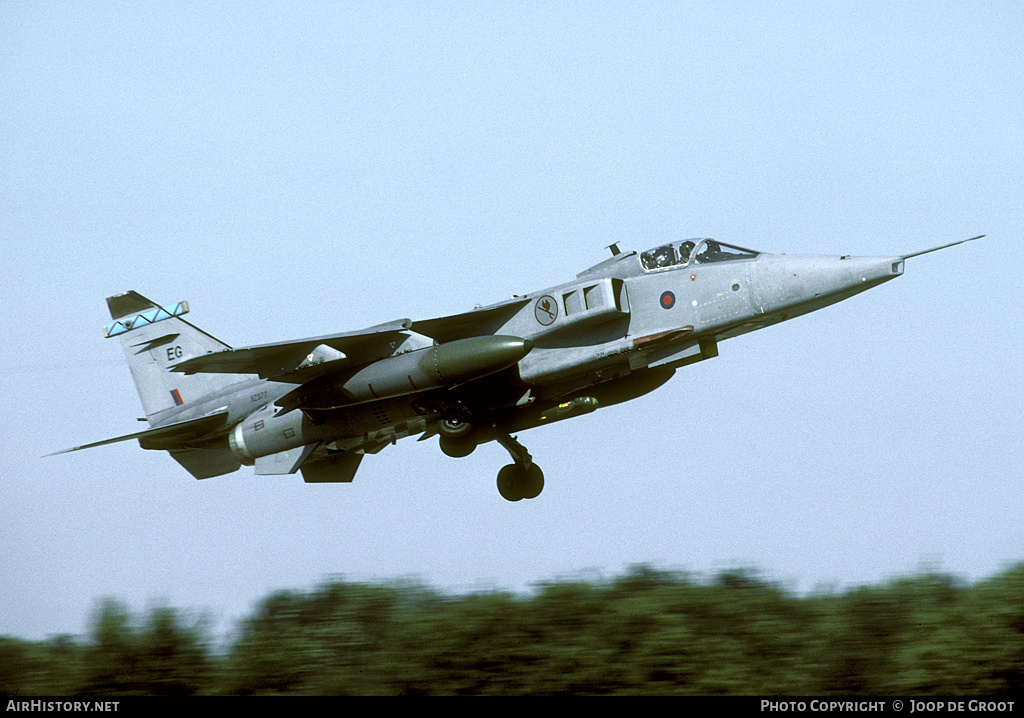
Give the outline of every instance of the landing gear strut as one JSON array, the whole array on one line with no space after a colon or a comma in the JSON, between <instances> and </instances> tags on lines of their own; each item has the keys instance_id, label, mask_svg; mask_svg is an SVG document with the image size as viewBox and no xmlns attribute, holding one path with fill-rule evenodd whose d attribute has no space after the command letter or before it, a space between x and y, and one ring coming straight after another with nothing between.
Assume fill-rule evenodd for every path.
<instances>
[{"instance_id":1,"label":"landing gear strut","mask_svg":"<svg viewBox=\"0 0 1024 718\"><path fill-rule=\"evenodd\" d=\"M532 462L532 458L524 446L507 433L499 432L496 439L511 455L515 463L507 465L500 470L497 477L497 484L498 490L502 497L510 501L518 501L522 499L532 499L540 494L544 486L544 476L541 468Z\"/></svg>"},{"instance_id":2,"label":"landing gear strut","mask_svg":"<svg viewBox=\"0 0 1024 718\"><path fill-rule=\"evenodd\" d=\"M497 477L497 488L502 497L510 501L535 498L540 494L544 486L544 476L539 466L533 463L532 458L527 449L508 433L501 430L494 424L490 430L480 431L472 424L467 412L448 414L438 422L439 446L446 455L457 458L467 456L476 448L479 439L489 440L491 436L509 452L514 463L507 465L500 470Z\"/></svg>"}]
</instances>

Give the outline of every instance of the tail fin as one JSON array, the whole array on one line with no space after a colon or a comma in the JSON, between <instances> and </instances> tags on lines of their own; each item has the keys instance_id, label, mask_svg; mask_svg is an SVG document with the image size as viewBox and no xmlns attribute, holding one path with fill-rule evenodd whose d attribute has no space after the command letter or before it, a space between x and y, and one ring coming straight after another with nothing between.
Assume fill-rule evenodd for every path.
<instances>
[{"instance_id":1,"label":"tail fin","mask_svg":"<svg viewBox=\"0 0 1024 718\"><path fill-rule=\"evenodd\" d=\"M186 359L231 348L180 317L189 311L186 301L162 307L133 291L106 299L113 322L106 327L107 337L119 337L148 421L152 425L159 425L178 420L196 402L211 394L219 392L245 378L237 375L200 374L186 375L170 371L170 366Z\"/></svg>"}]
</instances>

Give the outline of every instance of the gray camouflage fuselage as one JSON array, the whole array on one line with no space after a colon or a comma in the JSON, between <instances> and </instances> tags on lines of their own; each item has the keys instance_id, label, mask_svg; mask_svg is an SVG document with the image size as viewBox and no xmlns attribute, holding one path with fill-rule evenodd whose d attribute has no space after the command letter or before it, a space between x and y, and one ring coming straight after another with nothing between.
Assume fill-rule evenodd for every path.
<instances>
[{"instance_id":1,"label":"gray camouflage fuselage","mask_svg":"<svg viewBox=\"0 0 1024 718\"><path fill-rule=\"evenodd\" d=\"M667 381L678 368L716 356L721 341L814 311L901 276L907 257L793 256L761 253L708 240L683 240L642 252L619 253L577 275L573 281L458 315L423 321L400 320L359 331L234 350L182 319L187 303L162 308L133 292L107 299L114 321L107 335L119 335L152 429L74 449L134 438L145 448L166 450L198 479L218 475L252 464L259 475L302 472L306 482L350 482L363 456L413 434L423 439L439 434L444 453L464 457L478 444L495 439L508 449L515 462L499 474L499 488L506 499L533 498L543 485L543 475L511 433L571 417L645 394Z\"/></svg>"}]
</instances>

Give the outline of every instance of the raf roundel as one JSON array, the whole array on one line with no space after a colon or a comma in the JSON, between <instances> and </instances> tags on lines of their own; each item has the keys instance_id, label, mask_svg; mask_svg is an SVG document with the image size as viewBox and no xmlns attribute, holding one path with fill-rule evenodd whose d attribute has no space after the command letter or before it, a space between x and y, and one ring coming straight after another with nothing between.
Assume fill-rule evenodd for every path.
<instances>
[{"instance_id":1,"label":"raf roundel","mask_svg":"<svg viewBox=\"0 0 1024 718\"><path fill-rule=\"evenodd\" d=\"M674 306L676 299L674 293L670 291L666 291L661 294L660 300L660 305L665 309L670 309Z\"/></svg>"}]
</instances>

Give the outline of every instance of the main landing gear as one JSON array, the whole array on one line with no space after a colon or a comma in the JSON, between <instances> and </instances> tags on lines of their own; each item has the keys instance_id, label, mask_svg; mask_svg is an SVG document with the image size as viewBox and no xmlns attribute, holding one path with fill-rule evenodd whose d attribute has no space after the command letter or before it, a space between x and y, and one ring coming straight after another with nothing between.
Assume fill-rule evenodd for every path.
<instances>
[{"instance_id":1,"label":"main landing gear","mask_svg":"<svg viewBox=\"0 0 1024 718\"><path fill-rule=\"evenodd\" d=\"M532 462L532 458L527 449L508 433L493 427L493 436L510 454L514 463L507 465L500 470L497 476L497 488L502 497L509 501L516 501L535 498L541 493L544 485L544 477L540 467ZM438 424L440 448L446 455L457 458L467 456L476 448L477 442L473 425L461 416L451 415L442 419Z\"/></svg>"},{"instance_id":2,"label":"main landing gear","mask_svg":"<svg viewBox=\"0 0 1024 718\"><path fill-rule=\"evenodd\" d=\"M498 492L507 500L514 501L534 498L540 494L544 485L544 476L540 467L533 463L530 455L525 447L507 433L501 433L497 436L497 440L510 453L515 463L507 465L500 470L497 477Z\"/></svg>"}]
</instances>

